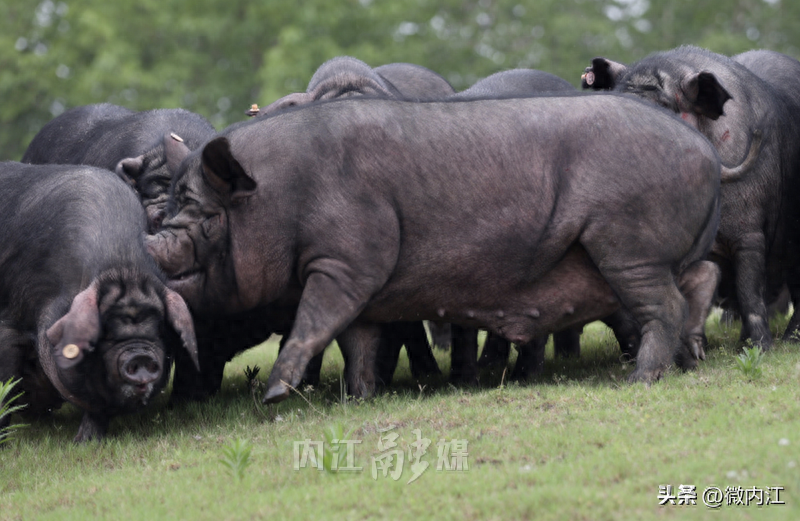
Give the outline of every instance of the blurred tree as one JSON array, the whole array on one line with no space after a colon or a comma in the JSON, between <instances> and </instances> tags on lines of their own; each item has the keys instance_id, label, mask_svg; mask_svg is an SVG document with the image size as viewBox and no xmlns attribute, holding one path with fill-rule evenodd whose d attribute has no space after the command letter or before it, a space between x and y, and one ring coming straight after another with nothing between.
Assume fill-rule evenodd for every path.
<instances>
[{"instance_id":1,"label":"blurred tree","mask_svg":"<svg viewBox=\"0 0 800 521\"><path fill-rule=\"evenodd\" d=\"M417 63L441 73L459 90L494 72L515 67L539 68L561 76L577 85L580 73L592 57L602 55L623 62L635 61L648 53L690 43L729 55L753 48L771 48L797 57L800 53L800 2L785 0L539 0L530 3L517 0L272 0L261 3L250 0L3 0L0 4L0 159L18 161L31 138L47 120L73 106L107 101L139 110L161 107L182 107L205 115L218 129L244 118L243 113L253 101L263 105L290 92L303 90L315 69L326 59L347 53L375 66L398 61Z\"/></svg>"}]
</instances>

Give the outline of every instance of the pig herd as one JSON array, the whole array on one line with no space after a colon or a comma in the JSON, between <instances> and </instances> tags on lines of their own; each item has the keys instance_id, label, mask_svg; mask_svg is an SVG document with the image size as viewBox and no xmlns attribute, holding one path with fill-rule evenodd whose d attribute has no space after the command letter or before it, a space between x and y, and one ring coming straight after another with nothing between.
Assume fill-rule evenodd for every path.
<instances>
[{"instance_id":1,"label":"pig herd","mask_svg":"<svg viewBox=\"0 0 800 521\"><path fill-rule=\"evenodd\" d=\"M394 63L375 68L348 56L324 62L304 91L247 111L252 118L217 133L203 117L177 108L136 113L107 103L74 108L49 122L32 141L20 163L0 162L0 382L19 377L29 413L42 414L68 401L85 411L76 441L103 438L113 415L143 409L166 386L174 363L171 401L202 400L219 390L226 361L275 333L282 335L281 350L267 382L266 404L285 399L302 381L317 382L324 348L335 339L343 353L348 394L364 398L390 383L401 347L405 345L415 377L439 372L422 321L428 321L440 343L452 344L451 381L475 385L478 379L478 329L489 331L480 363L505 363L512 342L519 353L512 376L526 380L542 368L545 339L553 332L558 355L578 356L581 326L598 319L612 327L622 351L637 361L629 380L653 383L673 364L688 370L705 358L704 322L713 304L738 312L742 319L741 339L770 349L767 305L787 290L796 309L800 301L800 186L800 61L772 51L753 51L729 58L694 47L680 47L627 66L598 56L582 74L583 93L549 72L517 69L495 74L458 93L438 74L417 65ZM800 330L800 316L794 314L784 338Z\"/></svg>"}]
</instances>

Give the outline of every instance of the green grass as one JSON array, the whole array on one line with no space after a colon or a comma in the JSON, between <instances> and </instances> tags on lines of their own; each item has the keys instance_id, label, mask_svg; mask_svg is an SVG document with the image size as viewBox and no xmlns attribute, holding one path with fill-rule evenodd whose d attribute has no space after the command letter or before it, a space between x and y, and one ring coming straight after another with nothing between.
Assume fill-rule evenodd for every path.
<instances>
[{"instance_id":1,"label":"green grass","mask_svg":"<svg viewBox=\"0 0 800 521\"><path fill-rule=\"evenodd\" d=\"M419 384L411 378L404 354L392 389L360 404L341 401L341 358L335 347L326 354L322 384L271 408L256 409L243 369L259 365L265 380L278 350L274 339L236 358L228 367L221 394L209 402L167 410L166 395L147 413L114 419L105 442L76 445L71 442L80 421L80 412L70 406L15 433L16 439L0 452L0 519L460 519L628 520L649 519L800 519L800 345L779 343L763 360L761 377L752 381L736 368L738 328L721 329L715 316L710 320L708 360L692 373L672 372L652 387L624 382L633 366L621 363L614 337L601 325L591 325L584 336L581 360L554 361L550 345L544 374L533 385L501 384L502 374L484 375L482 389L456 388L436 379ZM358 472L334 473L308 468L293 471L293 441L321 441L352 429ZM722 507L714 512L702 505L702 491L708 486L786 487L781 496L786 505ZM403 475L397 480L371 476L371 457L379 455L378 440L396 432L398 448L406 451ZM468 440L468 471L436 471L438 440ZM688 484L697 486L698 506L658 506L658 486ZM221 461L224 449L241 438L253 446L240 481ZM415 440L414 428L431 441L422 460L431 464L415 482L406 484L413 475L408 449ZM436 352L442 369L447 373L449 353ZM781 331L787 320L774 322L773 333Z\"/></svg>"}]
</instances>

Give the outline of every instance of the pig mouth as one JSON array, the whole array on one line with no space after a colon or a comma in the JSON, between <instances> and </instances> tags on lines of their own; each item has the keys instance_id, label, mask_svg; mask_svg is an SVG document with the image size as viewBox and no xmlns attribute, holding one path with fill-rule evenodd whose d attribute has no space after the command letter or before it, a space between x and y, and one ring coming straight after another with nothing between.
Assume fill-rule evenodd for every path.
<instances>
[{"instance_id":1,"label":"pig mouth","mask_svg":"<svg viewBox=\"0 0 800 521\"><path fill-rule=\"evenodd\" d=\"M179 289L198 284L203 275L203 269L194 267L172 275L168 275L167 283L166 285L171 289L180 293Z\"/></svg>"}]
</instances>

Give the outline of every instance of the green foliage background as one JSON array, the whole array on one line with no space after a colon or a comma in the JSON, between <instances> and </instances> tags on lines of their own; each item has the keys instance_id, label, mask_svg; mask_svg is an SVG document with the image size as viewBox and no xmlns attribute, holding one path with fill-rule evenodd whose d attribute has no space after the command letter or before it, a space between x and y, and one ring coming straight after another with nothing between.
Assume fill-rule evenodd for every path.
<instances>
[{"instance_id":1,"label":"green foliage background","mask_svg":"<svg viewBox=\"0 0 800 521\"><path fill-rule=\"evenodd\" d=\"M179 106L207 116L218 129L242 119L251 102L264 105L289 92L303 91L315 68L333 56L348 54L375 66L393 62L412 62L442 73L459 91L493 72L516 67L540 68L578 84L580 72L592 57L602 55L623 62L636 61L651 52L691 43L728 55L755 48L767 48L800 57L800 2L791 0L205 0L1 0L0 5L0 160L19 160L30 139L52 117L74 106L109 101L137 110Z\"/></svg>"}]
</instances>

